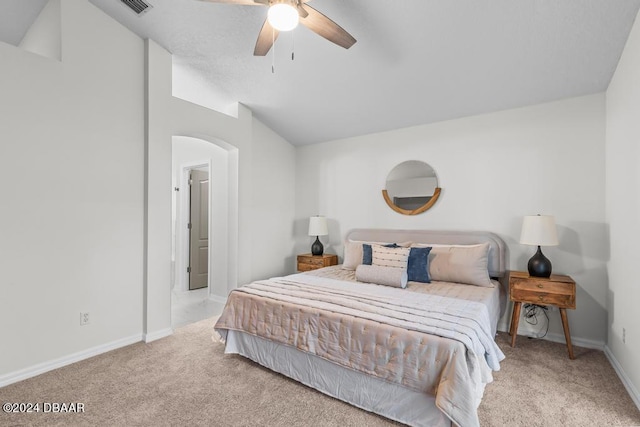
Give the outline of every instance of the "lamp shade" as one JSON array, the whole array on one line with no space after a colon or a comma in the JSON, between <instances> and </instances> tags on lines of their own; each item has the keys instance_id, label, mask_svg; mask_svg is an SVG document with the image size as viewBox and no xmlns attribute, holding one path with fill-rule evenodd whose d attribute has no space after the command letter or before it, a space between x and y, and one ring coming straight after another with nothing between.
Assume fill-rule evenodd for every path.
<instances>
[{"instance_id":1,"label":"lamp shade","mask_svg":"<svg viewBox=\"0 0 640 427\"><path fill-rule=\"evenodd\" d=\"M549 215L533 215L529 216L524 216L520 239L520 244L539 246L556 246L559 244L554 217Z\"/></svg>"},{"instance_id":2,"label":"lamp shade","mask_svg":"<svg viewBox=\"0 0 640 427\"><path fill-rule=\"evenodd\" d=\"M308 233L309 236L321 236L328 235L328 230L326 218L321 216L313 216L315 217L310 217Z\"/></svg>"}]
</instances>

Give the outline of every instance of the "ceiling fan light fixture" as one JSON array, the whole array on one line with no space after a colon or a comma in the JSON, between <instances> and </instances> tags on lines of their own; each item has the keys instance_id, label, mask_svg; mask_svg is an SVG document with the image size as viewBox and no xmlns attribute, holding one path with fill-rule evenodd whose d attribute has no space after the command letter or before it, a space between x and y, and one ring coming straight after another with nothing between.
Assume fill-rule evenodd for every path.
<instances>
[{"instance_id":1,"label":"ceiling fan light fixture","mask_svg":"<svg viewBox=\"0 0 640 427\"><path fill-rule=\"evenodd\" d=\"M269 7L267 18L270 25L278 31L290 31L297 27L299 20L299 14L296 8L287 3L276 3Z\"/></svg>"}]
</instances>

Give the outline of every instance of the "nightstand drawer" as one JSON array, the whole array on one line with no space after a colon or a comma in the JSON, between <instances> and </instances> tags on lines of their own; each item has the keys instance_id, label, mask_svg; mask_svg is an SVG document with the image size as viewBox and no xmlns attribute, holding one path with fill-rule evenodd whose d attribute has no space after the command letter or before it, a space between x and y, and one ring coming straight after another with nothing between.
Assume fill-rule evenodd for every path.
<instances>
[{"instance_id":1,"label":"nightstand drawer","mask_svg":"<svg viewBox=\"0 0 640 427\"><path fill-rule=\"evenodd\" d=\"M512 279L511 283L512 289L517 290L551 293L569 295L574 293L570 285L571 284L557 282L532 280L523 279L525 280Z\"/></svg>"},{"instance_id":2,"label":"nightstand drawer","mask_svg":"<svg viewBox=\"0 0 640 427\"><path fill-rule=\"evenodd\" d=\"M309 256L298 256L298 263L301 264L307 264L312 268L317 268L325 266L325 261L323 257L321 256L317 257Z\"/></svg>"},{"instance_id":3,"label":"nightstand drawer","mask_svg":"<svg viewBox=\"0 0 640 427\"><path fill-rule=\"evenodd\" d=\"M297 269L302 272L314 270L321 268L324 266L322 264L318 265L319 264L311 264L299 262L297 268Z\"/></svg>"},{"instance_id":4,"label":"nightstand drawer","mask_svg":"<svg viewBox=\"0 0 640 427\"><path fill-rule=\"evenodd\" d=\"M511 299L517 301L528 303L547 305L546 304L555 305L559 307L570 308L575 308L575 299L573 294L561 293L551 293L539 290L530 290L513 287L511 290Z\"/></svg>"}]
</instances>

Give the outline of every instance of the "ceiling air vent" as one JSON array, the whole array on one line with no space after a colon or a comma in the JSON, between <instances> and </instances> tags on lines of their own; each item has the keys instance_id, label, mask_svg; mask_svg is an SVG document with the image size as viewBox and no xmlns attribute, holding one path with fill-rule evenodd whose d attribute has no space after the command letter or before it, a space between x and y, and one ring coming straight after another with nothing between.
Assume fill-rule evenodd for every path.
<instances>
[{"instance_id":1,"label":"ceiling air vent","mask_svg":"<svg viewBox=\"0 0 640 427\"><path fill-rule=\"evenodd\" d=\"M120 1L126 5L138 15L141 15L150 9L152 6L148 3L142 0L122 0Z\"/></svg>"}]
</instances>

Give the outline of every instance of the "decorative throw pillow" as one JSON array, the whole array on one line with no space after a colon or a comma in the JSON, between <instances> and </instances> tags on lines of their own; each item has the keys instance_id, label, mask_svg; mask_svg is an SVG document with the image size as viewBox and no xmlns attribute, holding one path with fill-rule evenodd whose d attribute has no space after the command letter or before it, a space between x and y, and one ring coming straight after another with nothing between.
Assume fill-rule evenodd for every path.
<instances>
[{"instance_id":1,"label":"decorative throw pillow","mask_svg":"<svg viewBox=\"0 0 640 427\"><path fill-rule=\"evenodd\" d=\"M488 271L488 257L490 246L488 242L483 244L463 246L459 245L445 246L433 246L430 252L429 261L429 271L431 280L440 281L454 282L486 287L493 287Z\"/></svg>"},{"instance_id":2,"label":"decorative throw pillow","mask_svg":"<svg viewBox=\"0 0 640 427\"><path fill-rule=\"evenodd\" d=\"M408 258L407 266L408 280L411 281L426 283L430 283L431 279L429 275L429 254L432 249L431 247L411 247Z\"/></svg>"},{"instance_id":3,"label":"decorative throw pillow","mask_svg":"<svg viewBox=\"0 0 640 427\"><path fill-rule=\"evenodd\" d=\"M363 244L360 242L356 242L346 241L344 247L344 255L342 268L349 270L355 270L357 266L361 264L363 260Z\"/></svg>"},{"instance_id":4,"label":"decorative throw pillow","mask_svg":"<svg viewBox=\"0 0 640 427\"><path fill-rule=\"evenodd\" d=\"M372 245L372 265L402 269L407 269L407 264L410 248L400 247L394 244L392 245Z\"/></svg>"},{"instance_id":5,"label":"decorative throw pillow","mask_svg":"<svg viewBox=\"0 0 640 427\"><path fill-rule=\"evenodd\" d=\"M384 267L373 265L367 265L361 264L356 269L356 280L363 282L372 283L376 284L401 288L405 288L407 284L407 270L390 267Z\"/></svg>"},{"instance_id":6,"label":"decorative throw pillow","mask_svg":"<svg viewBox=\"0 0 640 427\"><path fill-rule=\"evenodd\" d=\"M359 264L372 265L372 245L381 245L392 248L401 247L409 248L413 242L389 243L385 243L349 241L345 243L344 259L342 268L350 270L354 270Z\"/></svg>"},{"instance_id":7,"label":"decorative throw pillow","mask_svg":"<svg viewBox=\"0 0 640 427\"><path fill-rule=\"evenodd\" d=\"M362 245L362 264L368 265L372 265L373 255L372 246L381 245L385 247L390 248L406 247L407 246L402 246L395 243L378 244L372 243L370 244L366 243Z\"/></svg>"},{"instance_id":8,"label":"decorative throw pillow","mask_svg":"<svg viewBox=\"0 0 640 427\"><path fill-rule=\"evenodd\" d=\"M363 244L362 247L362 251L363 255L362 260L362 264L367 265L372 265L372 245L370 244Z\"/></svg>"}]
</instances>

